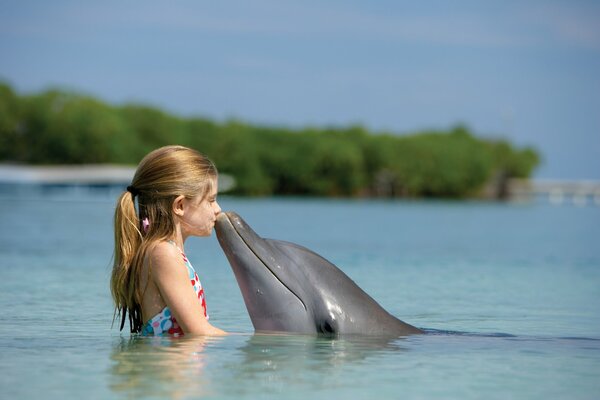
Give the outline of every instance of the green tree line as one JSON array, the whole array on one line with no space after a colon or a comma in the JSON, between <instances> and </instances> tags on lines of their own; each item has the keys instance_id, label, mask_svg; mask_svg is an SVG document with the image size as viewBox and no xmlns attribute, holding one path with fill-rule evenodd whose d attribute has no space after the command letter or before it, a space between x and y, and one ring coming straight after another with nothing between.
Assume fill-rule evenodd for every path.
<instances>
[{"instance_id":1,"label":"green tree line","mask_svg":"<svg viewBox=\"0 0 600 400\"><path fill-rule=\"evenodd\" d=\"M539 162L539 154L533 148L516 148L507 141L477 138L466 127L460 126L444 131L428 131L405 135L370 131L360 126L291 129L283 127L253 125L234 120L219 122L200 117L184 118L167 113L157 108L139 104L111 105L90 96L62 90L49 90L31 95L19 95L7 83L0 83L0 161L33 164L71 164L96 163L136 164L151 150L166 144L180 144L200 150L215 162L220 171L232 175L236 180L235 194L246 195L383 196L408 197L465 197L479 195L484 187L513 177L528 178Z\"/></svg>"}]
</instances>

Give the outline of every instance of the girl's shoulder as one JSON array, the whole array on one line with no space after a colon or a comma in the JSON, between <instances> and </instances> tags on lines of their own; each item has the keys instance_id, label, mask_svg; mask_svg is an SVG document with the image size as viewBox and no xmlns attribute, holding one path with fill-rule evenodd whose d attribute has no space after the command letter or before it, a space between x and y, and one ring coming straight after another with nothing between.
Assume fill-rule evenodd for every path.
<instances>
[{"instance_id":1,"label":"girl's shoulder","mask_svg":"<svg viewBox=\"0 0 600 400\"><path fill-rule=\"evenodd\" d=\"M149 246L148 250L153 253L157 252L160 253L165 253L174 254L179 253L179 251L177 247L172 241L168 240L157 240Z\"/></svg>"},{"instance_id":2,"label":"girl's shoulder","mask_svg":"<svg viewBox=\"0 0 600 400\"><path fill-rule=\"evenodd\" d=\"M168 241L157 241L148 248L147 256L147 260L152 266L153 270L158 268L163 269L180 268L183 262L182 256L178 248Z\"/></svg>"}]
</instances>

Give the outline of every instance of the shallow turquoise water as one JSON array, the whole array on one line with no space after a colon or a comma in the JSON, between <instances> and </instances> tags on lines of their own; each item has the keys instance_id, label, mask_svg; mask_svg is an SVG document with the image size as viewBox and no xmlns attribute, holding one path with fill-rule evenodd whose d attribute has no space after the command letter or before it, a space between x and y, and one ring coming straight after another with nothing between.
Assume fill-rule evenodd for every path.
<instances>
[{"instance_id":1,"label":"shallow turquoise water","mask_svg":"<svg viewBox=\"0 0 600 400\"><path fill-rule=\"evenodd\" d=\"M146 397L207 398L420 398L468 399L545 398L594 399L600 394L600 207L553 206L540 203L514 205L470 202L409 202L273 199L247 200L222 197L220 206L240 213L262 236L297 242L314 250L335 263L390 312L409 323L429 330L429 334L386 341L369 338L330 339L295 335L254 335L237 284L215 238L189 240L185 247L204 284L212 323L236 334L224 338L171 340L167 338L132 339L111 328L112 308L108 287L112 247L111 219L116 193L109 190L24 188L0 191L0 305L5 319L0 329L0 385L3 398L142 398Z\"/></svg>"}]
</instances>

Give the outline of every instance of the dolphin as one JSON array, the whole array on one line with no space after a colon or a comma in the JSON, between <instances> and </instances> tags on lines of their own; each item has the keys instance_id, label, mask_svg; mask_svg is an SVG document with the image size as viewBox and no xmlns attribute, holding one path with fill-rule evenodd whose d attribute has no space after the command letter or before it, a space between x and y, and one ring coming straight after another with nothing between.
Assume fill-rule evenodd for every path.
<instances>
[{"instance_id":1,"label":"dolphin","mask_svg":"<svg viewBox=\"0 0 600 400\"><path fill-rule=\"evenodd\" d=\"M400 320L390 314L333 264L307 248L289 242L261 238L240 216L233 212L223 212L218 215L215 225L218 240L233 270L255 330L259 332L283 332L305 334L399 336L422 333L423 331Z\"/></svg>"}]
</instances>

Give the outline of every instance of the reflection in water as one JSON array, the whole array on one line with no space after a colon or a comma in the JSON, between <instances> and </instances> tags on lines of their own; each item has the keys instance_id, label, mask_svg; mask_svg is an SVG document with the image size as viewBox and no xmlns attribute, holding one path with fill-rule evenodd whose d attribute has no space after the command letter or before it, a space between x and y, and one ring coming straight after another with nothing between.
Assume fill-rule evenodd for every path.
<instances>
[{"instance_id":1,"label":"reflection in water","mask_svg":"<svg viewBox=\"0 0 600 400\"><path fill-rule=\"evenodd\" d=\"M349 372L359 374L365 363L377 364L384 355L405 350L401 345L403 338L344 337L334 338L300 335L265 334L243 335L233 335L220 338L200 337L187 338L147 337L120 338L115 342L111 356L114 363L110 372L110 386L113 391L134 398L154 396L166 398L178 398L214 396L235 398L244 395L263 393L284 393L289 390L308 391L318 387L329 388L340 385ZM225 384L233 379L235 385Z\"/></svg>"},{"instance_id":2,"label":"reflection in water","mask_svg":"<svg viewBox=\"0 0 600 400\"><path fill-rule=\"evenodd\" d=\"M336 387L344 380L343 376L353 369L359 371L358 365L376 361L377 355L404 350L400 345L401 339L362 337L329 338L315 336L254 334L239 350L243 357L240 364L226 366L232 370L237 384L228 390L233 397L259 392L270 393L288 393L292 390L296 392L310 391L316 388L327 388Z\"/></svg>"},{"instance_id":3,"label":"reflection in water","mask_svg":"<svg viewBox=\"0 0 600 400\"><path fill-rule=\"evenodd\" d=\"M208 382L204 380L202 372L205 365L204 349L208 343L218 341L218 338L194 337L171 338L167 337L143 337L136 336L129 338L120 338L114 345L111 358L115 363L111 369L111 389L134 398L145 396L155 396L165 398L181 398L193 394L200 396L208 394L209 389Z\"/></svg>"}]
</instances>

